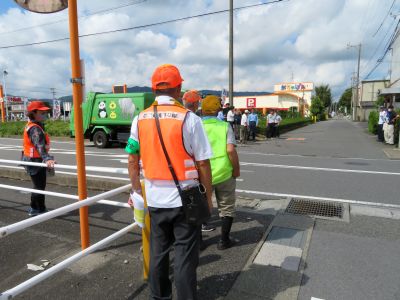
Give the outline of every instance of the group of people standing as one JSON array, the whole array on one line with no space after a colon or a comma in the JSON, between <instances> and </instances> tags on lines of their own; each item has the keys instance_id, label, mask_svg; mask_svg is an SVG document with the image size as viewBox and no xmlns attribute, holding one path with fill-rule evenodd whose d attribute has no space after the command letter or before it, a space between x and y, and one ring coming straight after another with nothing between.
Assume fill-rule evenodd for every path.
<instances>
[{"instance_id":1,"label":"group of people standing","mask_svg":"<svg viewBox=\"0 0 400 300\"><path fill-rule=\"evenodd\" d=\"M233 107L231 107L227 104L229 110L227 112L224 118L221 111L220 115L220 119L225 120L230 123L235 133L235 138L242 144L246 144L250 140L255 141L257 131L257 127L259 123L259 116L256 110L252 108L251 112L247 109L242 113L240 109L236 109ZM266 117L266 128L265 135L267 139L278 137L280 136L279 130L279 126L282 120L282 118L277 111L271 109Z\"/></svg>"},{"instance_id":2,"label":"group of people standing","mask_svg":"<svg viewBox=\"0 0 400 300\"><path fill-rule=\"evenodd\" d=\"M394 108L391 104L387 109L384 106L380 107L378 123L378 128L377 133L378 137L378 141L388 143L386 144L394 145L394 128L396 121L399 117L395 111L394 112Z\"/></svg>"}]
</instances>

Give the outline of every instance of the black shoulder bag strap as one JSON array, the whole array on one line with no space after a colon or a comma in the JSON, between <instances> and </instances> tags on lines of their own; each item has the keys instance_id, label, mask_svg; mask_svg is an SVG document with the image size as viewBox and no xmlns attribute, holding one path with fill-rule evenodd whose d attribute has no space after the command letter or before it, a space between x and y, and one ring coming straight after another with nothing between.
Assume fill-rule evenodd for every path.
<instances>
[{"instance_id":1,"label":"black shoulder bag strap","mask_svg":"<svg viewBox=\"0 0 400 300\"><path fill-rule=\"evenodd\" d=\"M166 149L163 139L161 131L159 117L156 104L155 106L154 104L154 115L156 123L157 130L160 142L161 145L166 159L168 164L168 167L170 171L176 186L178 190L180 196L182 196L182 190L178 179L174 170L169 156Z\"/></svg>"}]
</instances>

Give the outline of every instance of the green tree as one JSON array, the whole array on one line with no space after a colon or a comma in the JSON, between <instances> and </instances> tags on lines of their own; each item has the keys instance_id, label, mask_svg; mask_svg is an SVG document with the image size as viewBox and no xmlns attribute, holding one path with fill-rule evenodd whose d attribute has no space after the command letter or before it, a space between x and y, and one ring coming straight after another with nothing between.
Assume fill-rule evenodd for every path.
<instances>
[{"instance_id":1,"label":"green tree","mask_svg":"<svg viewBox=\"0 0 400 300\"><path fill-rule=\"evenodd\" d=\"M346 107L348 112L350 111L351 106L352 92L352 88L347 88L343 93L340 98L339 103L339 107Z\"/></svg>"},{"instance_id":2,"label":"green tree","mask_svg":"<svg viewBox=\"0 0 400 300\"><path fill-rule=\"evenodd\" d=\"M375 106L378 108L382 106L384 106L385 102L385 97L383 95L379 95L377 98L376 103L375 101Z\"/></svg>"},{"instance_id":3,"label":"green tree","mask_svg":"<svg viewBox=\"0 0 400 300\"><path fill-rule=\"evenodd\" d=\"M311 104L310 111L313 116L317 116L318 119L321 120L325 119L325 109L324 105L321 100L318 96L313 96L311 100Z\"/></svg>"},{"instance_id":4,"label":"green tree","mask_svg":"<svg viewBox=\"0 0 400 300\"><path fill-rule=\"evenodd\" d=\"M315 89L316 95L321 101L323 105L325 108L330 106L332 102L332 99L331 90L329 86L330 85L320 85L322 86L317 86Z\"/></svg>"}]
</instances>

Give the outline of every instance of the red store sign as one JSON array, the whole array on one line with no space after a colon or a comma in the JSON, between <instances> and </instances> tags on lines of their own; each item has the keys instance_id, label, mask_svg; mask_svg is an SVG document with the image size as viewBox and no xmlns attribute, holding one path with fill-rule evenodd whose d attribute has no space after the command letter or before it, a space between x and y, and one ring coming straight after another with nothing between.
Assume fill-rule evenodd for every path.
<instances>
[{"instance_id":1,"label":"red store sign","mask_svg":"<svg viewBox=\"0 0 400 300\"><path fill-rule=\"evenodd\" d=\"M246 101L247 108L256 108L256 98L247 98Z\"/></svg>"}]
</instances>

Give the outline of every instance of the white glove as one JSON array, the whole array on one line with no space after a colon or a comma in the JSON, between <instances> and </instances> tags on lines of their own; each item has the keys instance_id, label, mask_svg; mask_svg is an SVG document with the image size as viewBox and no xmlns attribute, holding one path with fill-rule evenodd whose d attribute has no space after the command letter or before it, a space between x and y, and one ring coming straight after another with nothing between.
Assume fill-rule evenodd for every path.
<instances>
[{"instance_id":1,"label":"white glove","mask_svg":"<svg viewBox=\"0 0 400 300\"><path fill-rule=\"evenodd\" d=\"M134 218L134 220L142 229L144 225L145 210L144 212L144 201L143 197L139 194L135 192L130 192L130 197L128 201L129 204L133 210Z\"/></svg>"}]
</instances>

